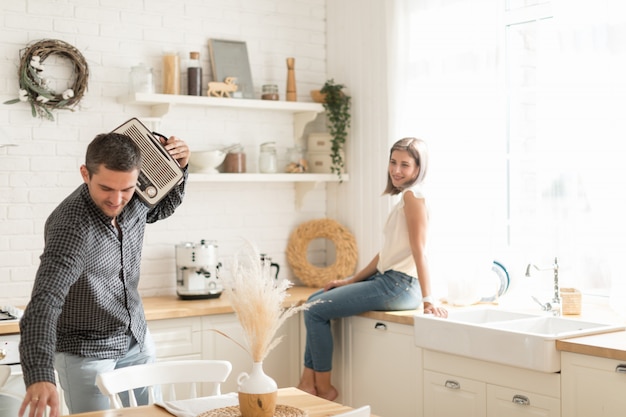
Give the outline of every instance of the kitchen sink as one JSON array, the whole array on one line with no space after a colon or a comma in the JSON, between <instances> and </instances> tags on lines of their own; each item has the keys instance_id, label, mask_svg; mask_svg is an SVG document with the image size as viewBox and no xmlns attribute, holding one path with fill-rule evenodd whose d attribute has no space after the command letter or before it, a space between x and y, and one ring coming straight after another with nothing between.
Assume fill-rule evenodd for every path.
<instances>
[{"instance_id":1,"label":"kitchen sink","mask_svg":"<svg viewBox=\"0 0 626 417\"><path fill-rule=\"evenodd\" d=\"M512 366L545 372L560 372L560 354L556 349L556 340L624 330L624 325L600 323L560 317L547 316L490 308L473 308L464 310L450 311L447 320L429 315L414 315L415 344L419 347Z\"/></svg>"},{"instance_id":2,"label":"kitchen sink","mask_svg":"<svg viewBox=\"0 0 626 417\"><path fill-rule=\"evenodd\" d=\"M537 317L537 314L530 314L492 308L475 308L477 309L457 310L450 311L448 319L451 321L477 324L481 324L495 322L503 322L517 319Z\"/></svg>"}]
</instances>

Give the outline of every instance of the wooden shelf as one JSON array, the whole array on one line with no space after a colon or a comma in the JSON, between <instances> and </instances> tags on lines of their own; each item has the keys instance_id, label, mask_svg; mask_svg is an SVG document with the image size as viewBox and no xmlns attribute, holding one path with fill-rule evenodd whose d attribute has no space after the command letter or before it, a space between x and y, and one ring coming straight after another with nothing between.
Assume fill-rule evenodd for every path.
<instances>
[{"instance_id":1,"label":"wooden shelf","mask_svg":"<svg viewBox=\"0 0 626 417\"><path fill-rule=\"evenodd\" d=\"M197 173L189 173L189 182L292 182L297 183L310 182L339 182L339 177L335 174L292 173L294 174L286 173L267 174L259 173L241 173L239 174L227 173L207 174ZM343 174L341 179L345 182L349 180L348 174Z\"/></svg>"},{"instance_id":2,"label":"wooden shelf","mask_svg":"<svg viewBox=\"0 0 626 417\"><path fill-rule=\"evenodd\" d=\"M122 104L131 104L151 106L152 114L153 117L162 117L168 113L174 105L200 106L257 110L280 111L296 114L301 113L310 113L317 114L323 112L324 108L321 104L312 102L296 102L227 98L219 98L215 97L161 94L135 93L118 97L117 101Z\"/></svg>"},{"instance_id":3,"label":"wooden shelf","mask_svg":"<svg viewBox=\"0 0 626 417\"><path fill-rule=\"evenodd\" d=\"M262 111L285 112L292 114L294 121L294 139L301 139L306 124L314 120L318 114L324 112L323 104L311 102L294 102L265 100L222 98L203 96L197 96L162 94L133 93L128 95L118 97L117 101L121 104L151 106L151 117L165 117L175 105L196 106Z\"/></svg>"}]
</instances>

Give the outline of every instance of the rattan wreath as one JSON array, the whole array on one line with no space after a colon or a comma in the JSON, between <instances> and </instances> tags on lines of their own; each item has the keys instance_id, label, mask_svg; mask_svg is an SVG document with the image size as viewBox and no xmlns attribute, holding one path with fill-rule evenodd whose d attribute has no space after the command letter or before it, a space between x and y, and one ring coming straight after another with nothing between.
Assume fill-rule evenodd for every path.
<instances>
[{"instance_id":1,"label":"rattan wreath","mask_svg":"<svg viewBox=\"0 0 626 417\"><path fill-rule=\"evenodd\" d=\"M61 40L45 39L32 44L20 51L20 65L18 71L19 86L20 92L19 98L8 101L4 104L11 104L23 101L30 101L33 117L45 118L49 120L55 120L51 111L62 109L72 110L75 105L79 103L87 89L89 73L88 65L80 51L73 46ZM69 61L72 67L73 86L60 93L53 91L48 87L46 79L41 76L44 68L43 63L50 55L57 55Z\"/></svg>"},{"instance_id":2,"label":"rattan wreath","mask_svg":"<svg viewBox=\"0 0 626 417\"><path fill-rule=\"evenodd\" d=\"M333 280L342 279L354 273L357 261L357 247L355 238L346 227L331 219L317 219L303 223L294 230L290 236L287 249L287 259L296 277L306 285L312 287L321 287ZM327 267L317 267L309 263L307 256L307 250L311 241L318 238L329 239L334 243L336 251L335 262Z\"/></svg>"}]
</instances>

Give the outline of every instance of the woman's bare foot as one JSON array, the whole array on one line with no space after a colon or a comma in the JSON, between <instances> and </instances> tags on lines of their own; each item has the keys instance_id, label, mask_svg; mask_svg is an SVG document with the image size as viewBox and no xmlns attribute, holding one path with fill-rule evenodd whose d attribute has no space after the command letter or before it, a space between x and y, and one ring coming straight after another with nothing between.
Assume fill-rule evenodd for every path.
<instances>
[{"instance_id":1,"label":"woman's bare foot","mask_svg":"<svg viewBox=\"0 0 626 417\"><path fill-rule=\"evenodd\" d=\"M321 398L331 401L334 401L338 396L338 392L335 388L334 386L331 386L329 390L322 392L318 391L316 395Z\"/></svg>"},{"instance_id":2,"label":"woman's bare foot","mask_svg":"<svg viewBox=\"0 0 626 417\"><path fill-rule=\"evenodd\" d=\"M327 372L314 372L314 376L315 386L317 392L317 396L328 400L332 401L336 399L338 395L337 391L331 382L331 372L329 371Z\"/></svg>"}]
</instances>

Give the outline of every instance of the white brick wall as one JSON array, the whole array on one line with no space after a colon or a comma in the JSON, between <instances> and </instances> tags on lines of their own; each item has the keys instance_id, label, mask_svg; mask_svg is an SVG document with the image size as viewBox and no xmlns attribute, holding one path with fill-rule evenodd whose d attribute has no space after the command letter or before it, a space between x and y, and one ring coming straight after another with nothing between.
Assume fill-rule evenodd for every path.
<instances>
[{"instance_id":1,"label":"white brick wall","mask_svg":"<svg viewBox=\"0 0 626 417\"><path fill-rule=\"evenodd\" d=\"M28 300L43 243L43 225L50 211L81 182L78 169L83 160L86 146L96 134L110 130L132 116L149 116L149 109L139 106L124 106L116 103L116 97L127 92L129 68L141 61L153 67L157 91L161 88L160 54L166 49L175 50L185 59L192 50L200 50L205 84L210 78L208 40L212 38L246 40L256 94L265 83L277 84L283 98L286 81L286 56L296 57L296 75L299 101L309 101L308 91L322 85L326 77L325 0L249 0L238 2L227 0L162 0L87 2L80 0L15 0L1 2L0 10L0 103L16 97L19 51L30 42L46 38L61 39L79 48L88 62L90 71L89 87L78 112L56 112L54 122L32 118L28 104L0 105L0 143L14 143L20 146L0 149L0 304L25 304ZM174 294L174 245L181 241L218 240L221 259L227 263L243 237L250 239L282 266L281 276L292 278L284 254L289 233L302 221L325 216L327 195L323 186L305 195L302 208L296 207L295 186L290 183L247 184L191 183L185 203L171 219L147 227L144 253L142 291L143 295ZM258 144L268 140L277 140L282 155L293 143L291 117L271 113L177 106L160 124L160 132L182 136L195 150L215 144L240 142L246 146L249 170L255 169ZM318 120L313 128L323 128Z\"/></svg>"}]
</instances>

